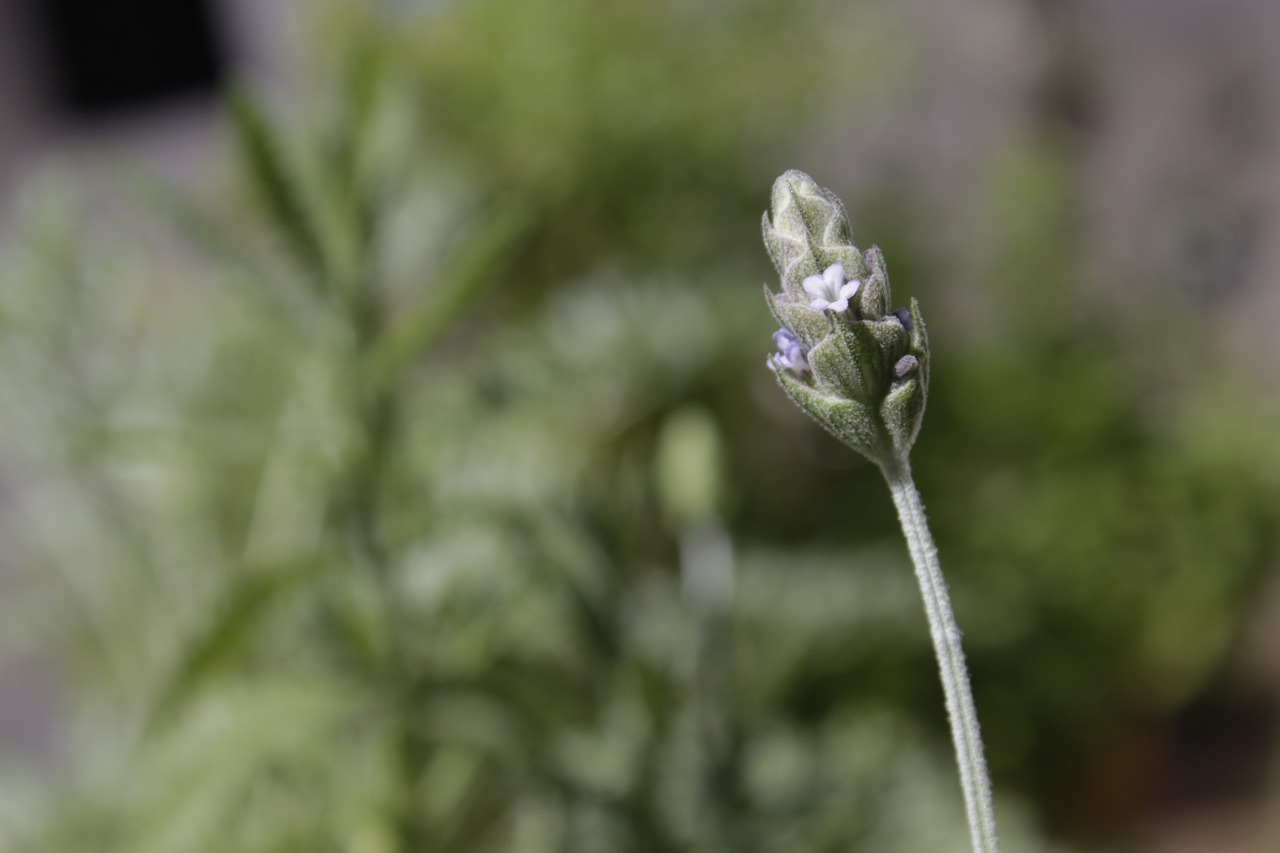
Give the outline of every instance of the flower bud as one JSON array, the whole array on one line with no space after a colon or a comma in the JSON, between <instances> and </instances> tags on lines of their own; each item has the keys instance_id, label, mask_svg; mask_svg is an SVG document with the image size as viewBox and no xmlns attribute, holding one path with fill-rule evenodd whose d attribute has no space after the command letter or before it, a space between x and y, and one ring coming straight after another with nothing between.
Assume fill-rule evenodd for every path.
<instances>
[{"instance_id":1,"label":"flower bud","mask_svg":"<svg viewBox=\"0 0 1280 853\"><path fill-rule=\"evenodd\" d=\"M764 216L764 241L781 279L782 291L774 294L766 286L766 301L782 329L773 336L781 352L767 361L787 395L829 432L882 466L906 457L918 434L927 395L929 356L924 324L914 298L908 308L892 310L889 281L882 253L874 246L864 254L854 245L845 209L836 195L794 169L783 174L773 186L772 211Z\"/></svg>"},{"instance_id":2,"label":"flower bud","mask_svg":"<svg viewBox=\"0 0 1280 853\"><path fill-rule=\"evenodd\" d=\"M853 279L857 279L865 270L864 260L853 245L847 216L843 204L835 194L821 187L806 174L793 170L785 173L775 182L772 195L772 216L765 214L763 221L764 242L782 278L783 291L797 301L807 301L802 285L805 279L822 273L834 264L840 264Z\"/></svg>"},{"instance_id":3,"label":"flower bud","mask_svg":"<svg viewBox=\"0 0 1280 853\"><path fill-rule=\"evenodd\" d=\"M672 523L678 527L703 525L717 518L723 499L724 461L721 435L713 416L701 409L687 406L671 414L662 425L658 440L655 469L657 489L660 505Z\"/></svg>"}]
</instances>

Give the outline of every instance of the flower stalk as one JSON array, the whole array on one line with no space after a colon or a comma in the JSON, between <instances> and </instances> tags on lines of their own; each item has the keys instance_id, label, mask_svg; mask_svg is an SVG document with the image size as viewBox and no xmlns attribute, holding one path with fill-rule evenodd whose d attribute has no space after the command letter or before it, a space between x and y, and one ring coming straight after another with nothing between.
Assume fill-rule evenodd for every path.
<instances>
[{"instance_id":1,"label":"flower stalk","mask_svg":"<svg viewBox=\"0 0 1280 853\"><path fill-rule=\"evenodd\" d=\"M789 397L830 433L877 464L889 485L918 579L941 676L974 853L999 852L990 782L958 628L919 494L912 480L909 455L921 425L929 384L929 346L918 303L894 310L883 256L875 246L864 253L854 245L846 213L838 197L801 172L788 171L774 183L771 214L764 215L764 242L783 282L780 294L766 289L766 301L782 328L773 334L778 351L766 362Z\"/></svg>"},{"instance_id":2,"label":"flower stalk","mask_svg":"<svg viewBox=\"0 0 1280 853\"><path fill-rule=\"evenodd\" d=\"M939 666L974 853L997 853L998 846L991 787L977 715L961 643L961 634L955 618L934 542L928 527L922 502L915 486L908 461L904 458L898 466L882 469L892 494L923 598L932 641Z\"/></svg>"}]
</instances>

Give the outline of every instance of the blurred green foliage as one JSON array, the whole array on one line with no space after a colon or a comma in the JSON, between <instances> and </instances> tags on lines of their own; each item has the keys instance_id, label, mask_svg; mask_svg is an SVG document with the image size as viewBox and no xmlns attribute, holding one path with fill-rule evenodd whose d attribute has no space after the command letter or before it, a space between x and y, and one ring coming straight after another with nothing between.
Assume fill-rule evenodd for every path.
<instances>
[{"instance_id":1,"label":"blurred green foliage","mask_svg":"<svg viewBox=\"0 0 1280 853\"><path fill-rule=\"evenodd\" d=\"M872 5L761 0L738 4L483 0L390 16L334 5L314 114L295 128L245 94L229 110L240 152L234 190L195 201L150 186L142 221L85 218L71 186L38 191L0 267L0 393L10 589L1 650L13 659L36 655L64 677L61 751L53 780L0 766L6 849L77 851L727 851L962 850L967 844L924 619L879 475L793 413L763 367L770 328L757 286L769 268L756 231L771 180L812 126L904 59L884 42L883 10ZM1195 318L1170 307L1122 317L1075 285L1084 271L1069 157L1034 137L995 168L984 204L996 236L977 278L1000 315L974 335L937 335L934 394L914 463L958 601L1010 850L1041 850L1040 827L1069 820L1112 732L1133 718L1168 712L1204 686L1221 663L1273 553L1280 471L1269 412L1223 375ZM899 281L922 296L951 278L909 210L851 199Z\"/></svg>"}]
</instances>

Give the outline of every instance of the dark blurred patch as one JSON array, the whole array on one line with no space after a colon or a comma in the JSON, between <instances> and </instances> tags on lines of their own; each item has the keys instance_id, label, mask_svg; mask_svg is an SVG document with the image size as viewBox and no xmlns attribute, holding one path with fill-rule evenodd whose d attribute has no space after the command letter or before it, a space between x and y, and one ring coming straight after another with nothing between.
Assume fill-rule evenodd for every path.
<instances>
[{"instance_id":1,"label":"dark blurred patch","mask_svg":"<svg viewBox=\"0 0 1280 853\"><path fill-rule=\"evenodd\" d=\"M1162 795L1163 805L1175 813L1190 806L1238 802L1257 802L1265 795L1274 755L1275 741L1275 707L1266 696L1238 697L1219 691L1207 693L1183 709L1174 721L1169 744L1171 766Z\"/></svg>"},{"instance_id":2,"label":"dark blurred patch","mask_svg":"<svg viewBox=\"0 0 1280 853\"><path fill-rule=\"evenodd\" d=\"M212 93L220 81L224 66L223 52L214 26L214 16L208 0L48 0L33 4L37 29L44 42L57 104L75 117L96 118L180 97Z\"/></svg>"}]
</instances>

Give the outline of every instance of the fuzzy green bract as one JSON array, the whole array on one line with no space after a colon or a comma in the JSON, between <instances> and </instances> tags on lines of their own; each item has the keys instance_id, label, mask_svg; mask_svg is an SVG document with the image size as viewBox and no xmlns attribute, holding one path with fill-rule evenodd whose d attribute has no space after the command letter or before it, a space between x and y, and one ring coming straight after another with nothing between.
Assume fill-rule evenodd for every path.
<instances>
[{"instance_id":1,"label":"fuzzy green bract","mask_svg":"<svg viewBox=\"0 0 1280 853\"><path fill-rule=\"evenodd\" d=\"M892 311L889 281L882 253L874 246L863 253L854 243L845 208L839 198L802 172L791 170L779 177L773 186L771 210L763 219L764 242L781 279L781 293L766 292L767 302L778 323L800 343L811 370L803 372L790 370L776 358L768 362L788 396L834 436L883 467L905 458L916 440L925 407L929 376L928 340L918 304L913 298L907 310ZM814 308L803 284L808 277L822 274L838 263L850 279L862 282L846 311Z\"/></svg>"}]
</instances>

